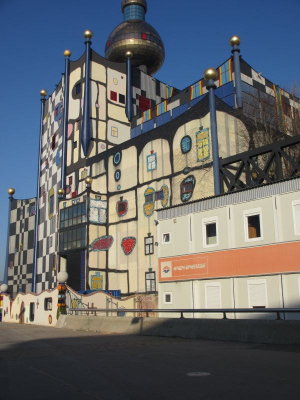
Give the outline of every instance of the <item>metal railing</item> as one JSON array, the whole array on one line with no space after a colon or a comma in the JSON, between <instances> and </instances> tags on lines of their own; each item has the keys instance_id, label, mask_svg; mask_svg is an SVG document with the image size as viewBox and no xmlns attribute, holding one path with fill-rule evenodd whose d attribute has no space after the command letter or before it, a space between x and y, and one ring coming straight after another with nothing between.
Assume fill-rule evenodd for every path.
<instances>
[{"instance_id":1,"label":"metal railing","mask_svg":"<svg viewBox=\"0 0 300 400\"><path fill-rule=\"evenodd\" d=\"M178 313L180 316L180 318L184 318L184 314L198 314L202 313L205 314L214 313L223 314L223 319L228 319L227 316L228 313L237 314L237 313L266 314L275 314L277 320L281 320L281 314L285 315L287 313L300 313L300 308L237 308L233 309L229 308L219 309L133 309L117 308L113 309L101 308L91 308L87 309L73 308L68 308L68 314L73 314L77 315L79 313L93 314L96 315L100 312L105 313L112 312L110 313L115 313L119 316L124 316L128 313L132 313L134 314L138 313L145 314L146 317L149 317L149 313Z\"/></svg>"}]
</instances>

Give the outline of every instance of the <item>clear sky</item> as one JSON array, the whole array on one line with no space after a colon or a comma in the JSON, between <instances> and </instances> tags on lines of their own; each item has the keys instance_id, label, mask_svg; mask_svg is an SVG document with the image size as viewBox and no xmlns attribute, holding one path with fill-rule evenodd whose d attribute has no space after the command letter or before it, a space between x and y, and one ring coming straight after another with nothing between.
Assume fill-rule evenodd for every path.
<instances>
[{"instance_id":1,"label":"clear sky","mask_svg":"<svg viewBox=\"0 0 300 400\"><path fill-rule=\"evenodd\" d=\"M121 0L0 0L0 38L1 58L0 65L1 77L0 146L1 178L0 183L0 281L4 270L6 246L8 201L7 188L13 186L16 190L15 198L35 197L40 108L39 90L45 88L50 94L60 80L64 67L63 51L70 48L73 60L80 57L84 50L83 30L90 29L94 32L92 48L103 56L107 37L114 27L122 21ZM166 56L164 65L156 75L158 79L178 88L183 88L201 78L204 70L209 67L217 67L230 56L229 38L234 34L241 36L241 54L256 70L275 83L288 90L295 85L300 87L300 39L299 30L300 0L226 0L203 1L199 0L148 0L148 11L146 18L159 32L165 44Z\"/></svg>"}]
</instances>

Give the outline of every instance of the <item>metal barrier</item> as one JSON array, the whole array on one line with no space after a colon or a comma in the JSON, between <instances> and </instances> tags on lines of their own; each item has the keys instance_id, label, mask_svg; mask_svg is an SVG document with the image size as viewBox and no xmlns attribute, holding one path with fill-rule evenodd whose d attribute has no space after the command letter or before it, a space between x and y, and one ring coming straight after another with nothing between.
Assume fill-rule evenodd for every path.
<instances>
[{"instance_id":1,"label":"metal barrier","mask_svg":"<svg viewBox=\"0 0 300 400\"><path fill-rule=\"evenodd\" d=\"M223 313L223 319L227 319L227 313L266 313L270 314L274 313L278 321L282 319L280 314L293 313L300 313L300 308L250 308L252 309L244 308L238 308L232 309L228 308L224 309L130 309L120 308L112 309L102 308L104 309L96 308L83 309L77 308L68 308L68 314L73 314L74 312L76 316L79 312L89 314L91 313L95 315L99 312L108 313L108 312L115 313L120 316L124 316L128 313L142 313L149 317L149 313L178 313L180 316L180 318L184 318L184 314L189 313L189 314L204 313Z\"/></svg>"}]
</instances>

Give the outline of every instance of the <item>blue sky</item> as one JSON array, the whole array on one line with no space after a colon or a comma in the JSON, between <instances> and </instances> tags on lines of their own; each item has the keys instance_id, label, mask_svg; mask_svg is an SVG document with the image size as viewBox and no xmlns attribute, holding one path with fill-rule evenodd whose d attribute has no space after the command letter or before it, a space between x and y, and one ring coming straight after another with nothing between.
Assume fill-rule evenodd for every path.
<instances>
[{"instance_id":1,"label":"blue sky","mask_svg":"<svg viewBox=\"0 0 300 400\"><path fill-rule=\"evenodd\" d=\"M71 48L73 60L79 58L84 50L83 30L90 29L94 32L92 48L103 56L106 39L114 27L123 20L120 8L121 0L53 0L49 2L38 0L0 0L1 77L0 159L1 164L0 197L0 281L4 270L6 245L8 197L6 193L8 187L15 187L16 191L15 198L26 198L35 196L40 107L39 90L45 88L50 94L60 80L64 67L63 51ZM241 38L241 54L256 70L275 83L288 90L295 85L300 87L300 41L299 28L300 0L251 0L216 0L212 2L197 0L148 0L148 11L146 18L159 32L164 42L166 50L165 64L156 75L158 79L182 89L201 78L204 70L211 66L218 67L230 54L229 37L237 33Z\"/></svg>"}]
</instances>

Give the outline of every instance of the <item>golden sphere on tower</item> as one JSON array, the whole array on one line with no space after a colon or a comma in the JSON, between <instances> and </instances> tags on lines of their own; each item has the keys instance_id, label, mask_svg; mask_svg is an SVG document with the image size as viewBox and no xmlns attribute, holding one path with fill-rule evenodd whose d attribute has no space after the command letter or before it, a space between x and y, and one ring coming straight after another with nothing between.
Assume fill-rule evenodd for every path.
<instances>
[{"instance_id":1,"label":"golden sphere on tower","mask_svg":"<svg viewBox=\"0 0 300 400\"><path fill-rule=\"evenodd\" d=\"M88 39L92 38L93 34L91 30L85 30L84 35L85 38Z\"/></svg>"},{"instance_id":2,"label":"golden sphere on tower","mask_svg":"<svg viewBox=\"0 0 300 400\"><path fill-rule=\"evenodd\" d=\"M87 178L86 176L85 182L87 185L91 185L93 180L93 178L89 176Z\"/></svg>"},{"instance_id":3,"label":"golden sphere on tower","mask_svg":"<svg viewBox=\"0 0 300 400\"><path fill-rule=\"evenodd\" d=\"M44 89L43 88L40 92L40 95L43 97L47 96L47 91Z\"/></svg>"},{"instance_id":4,"label":"golden sphere on tower","mask_svg":"<svg viewBox=\"0 0 300 400\"><path fill-rule=\"evenodd\" d=\"M204 79L207 80L213 80L215 81L218 77L218 72L213 68L209 68L204 71Z\"/></svg>"},{"instance_id":5,"label":"golden sphere on tower","mask_svg":"<svg viewBox=\"0 0 300 400\"><path fill-rule=\"evenodd\" d=\"M231 37L229 41L229 42L231 46L238 45L240 44L240 37L236 35L235 35Z\"/></svg>"},{"instance_id":6,"label":"golden sphere on tower","mask_svg":"<svg viewBox=\"0 0 300 400\"><path fill-rule=\"evenodd\" d=\"M63 188L59 188L61 189L58 189L58 195L64 195L65 192Z\"/></svg>"},{"instance_id":7,"label":"golden sphere on tower","mask_svg":"<svg viewBox=\"0 0 300 400\"><path fill-rule=\"evenodd\" d=\"M71 55L71 51L67 49L67 50L64 51L64 56L66 57L70 57Z\"/></svg>"},{"instance_id":8,"label":"golden sphere on tower","mask_svg":"<svg viewBox=\"0 0 300 400\"><path fill-rule=\"evenodd\" d=\"M8 194L12 196L15 192L15 189L13 188L9 188L7 191Z\"/></svg>"},{"instance_id":9,"label":"golden sphere on tower","mask_svg":"<svg viewBox=\"0 0 300 400\"><path fill-rule=\"evenodd\" d=\"M133 53L131 51L127 51L125 54L126 57L128 58L132 58L133 57Z\"/></svg>"}]
</instances>

